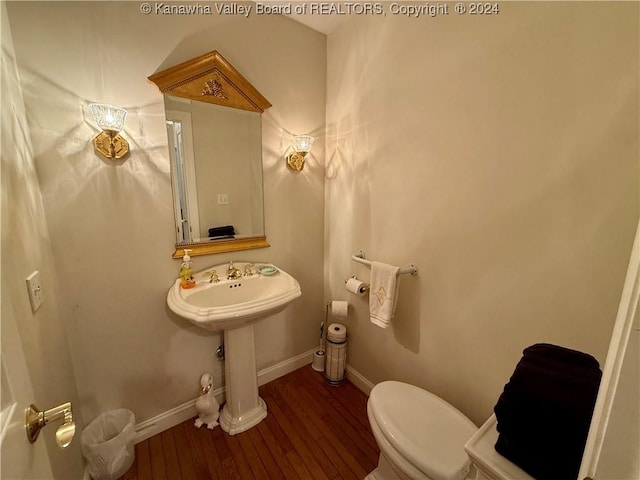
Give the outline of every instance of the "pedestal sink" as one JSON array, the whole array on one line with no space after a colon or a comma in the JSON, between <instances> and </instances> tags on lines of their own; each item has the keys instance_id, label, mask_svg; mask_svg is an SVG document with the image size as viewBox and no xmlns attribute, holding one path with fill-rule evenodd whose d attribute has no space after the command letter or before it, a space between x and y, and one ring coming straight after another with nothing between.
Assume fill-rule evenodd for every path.
<instances>
[{"instance_id":1,"label":"pedestal sink","mask_svg":"<svg viewBox=\"0 0 640 480\"><path fill-rule=\"evenodd\" d=\"M258 394L253 323L284 309L286 305L302 294L298 281L287 273L270 264L256 264L252 266L244 262L237 262L232 266L237 270L236 275L244 274L238 278L227 278L229 264L216 265L195 274L196 286L189 289L182 289L178 278L167 294L167 304L173 312L203 328L214 331L224 330L225 360L225 378L226 402L220 416L220 424L223 430L232 435L248 430L266 417L268 408Z\"/></svg>"}]
</instances>

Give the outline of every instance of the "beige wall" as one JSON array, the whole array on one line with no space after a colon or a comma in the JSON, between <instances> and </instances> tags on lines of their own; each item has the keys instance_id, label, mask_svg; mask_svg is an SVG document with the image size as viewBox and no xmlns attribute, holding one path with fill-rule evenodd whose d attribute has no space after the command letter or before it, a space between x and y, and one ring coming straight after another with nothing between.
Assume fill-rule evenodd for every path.
<instances>
[{"instance_id":1,"label":"beige wall","mask_svg":"<svg viewBox=\"0 0 640 480\"><path fill-rule=\"evenodd\" d=\"M80 408L73 364L58 301L59 288L41 192L38 184L27 124L27 117L4 3L0 11L2 19L2 85L1 161L2 221L1 264L2 330L3 340L16 338L12 330L8 331L3 327L16 324L35 398L23 399L43 410L70 401L74 408L74 419L79 430L84 426ZM17 457L2 455L2 478L9 472L20 472L20 478L41 478L52 473L59 479L81 478L83 467L81 458L79 436L68 449L61 450L55 442L55 427L50 427L42 433L33 449L29 449L25 435L17 439L9 437L5 440L24 441L16 445L3 445L3 455L15 449ZM44 302L36 313L32 313L25 280L35 269L40 272ZM16 372L9 369L9 381L29 383L29 378L16 378L10 375ZM3 381L3 400L11 397ZM23 385L13 385L18 393ZM13 360L3 356L2 362ZM13 355L3 349L3 355ZM48 453L43 452L44 444Z\"/></svg>"},{"instance_id":2,"label":"beige wall","mask_svg":"<svg viewBox=\"0 0 640 480\"><path fill-rule=\"evenodd\" d=\"M223 383L222 367L215 358L215 349L221 342L221 336L195 327L167 311L165 294L177 275L180 261L171 259L175 240L167 143L162 95L146 78L156 71L217 49L273 104L263 118L265 205L265 229L271 248L232 254L193 258L197 269L233 260L272 261L299 279L304 295L281 313L255 326L258 370L311 349L316 343L318 325L324 314L322 299L323 229L324 175L317 158L324 156L321 140L304 172L296 176L288 171L282 155L293 134L310 132L322 138L325 115L325 36L281 17L189 16L141 15L138 2L16 2L8 5L37 168L58 276L48 281L59 287L61 316L68 331L82 409L87 422L104 410L122 407L132 408L139 422L175 407L197 395L200 374L210 370L214 375L216 388ZM121 166L110 165L95 155L90 141L98 131L85 106L92 101L113 103L129 109L124 135L130 142L131 154ZM35 259L29 268L40 268Z\"/></svg>"},{"instance_id":3,"label":"beige wall","mask_svg":"<svg viewBox=\"0 0 640 480\"><path fill-rule=\"evenodd\" d=\"M387 379L403 380L427 388L454 404L479 425L489 416L524 347L537 342L550 342L589 352L604 362L638 218L639 205L638 84L638 3L502 2L499 16L479 17L453 15L419 19L356 17L328 36L327 111L327 167L325 229L327 299L349 299L353 306L349 321L349 364L374 383ZM368 258L403 266L413 262L420 267L419 277L402 276L397 313L392 327L384 330L369 323L367 299L350 296L344 290L344 279L355 274L367 281L370 271L349 258L361 248Z\"/></svg>"}]
</instances>

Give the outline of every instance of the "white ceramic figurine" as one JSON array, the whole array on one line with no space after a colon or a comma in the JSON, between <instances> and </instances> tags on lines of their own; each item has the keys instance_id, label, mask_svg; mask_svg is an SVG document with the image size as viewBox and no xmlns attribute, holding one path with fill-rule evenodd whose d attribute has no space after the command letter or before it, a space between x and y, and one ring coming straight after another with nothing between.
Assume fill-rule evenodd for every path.
<instances>
[{"instance_id":1,"label":"white ceramic figurine","mask_svg":"<svg viewBox=\"0 0 640 480\"><path fill-rule=\"evenodd\" d=\"M213 429L218 426L219 410L220 406L214 395L212 390L213 382L212 374L206 373L201 376L200 382L201 386L201 393L195 405L199 415L194 424L198 429L205 423L208 429Z\"/></svg>"}]
</instances>

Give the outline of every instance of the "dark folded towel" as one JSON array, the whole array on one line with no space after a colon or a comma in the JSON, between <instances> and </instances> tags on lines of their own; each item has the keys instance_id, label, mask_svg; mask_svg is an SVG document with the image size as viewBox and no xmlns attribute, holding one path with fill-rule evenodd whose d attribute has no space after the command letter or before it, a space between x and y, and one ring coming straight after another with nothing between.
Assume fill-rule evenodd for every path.
<instances>
[{"instance_id":1,"label":"dark folded towel","mask_svg":"<svg viewBox=\"0 0 640 480\"><path fill-rule=\"evenodd\" d=\"M235 235L235 229L231 224L226 226L222 226L209 228L208 233L208 237L231 237Z\"/></svg>"},{"instance_id":2,"label":"dark folded towel","mask_svg":"<svg viewBox=\"0 0 640 480\"><path fill-rule=\"evenodd\" d=\"M499 436L495 447L497 451L539 480L575 480L579 469L601 377L601 372L597 360L588 354L549 344L537 344L527 348L494 408Z\"/></svg>"}]
</instances>

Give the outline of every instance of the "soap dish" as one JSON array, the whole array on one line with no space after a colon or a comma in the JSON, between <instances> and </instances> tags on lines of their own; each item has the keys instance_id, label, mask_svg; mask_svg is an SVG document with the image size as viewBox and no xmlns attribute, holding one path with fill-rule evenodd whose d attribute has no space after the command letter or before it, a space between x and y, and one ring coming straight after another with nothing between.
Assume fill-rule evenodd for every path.
<instances>
[{"instance_id":1,"label":"soap dish","mask_svg":"<svg viewBox=\"0 0 640 480\"><path fill-rule=\"evenodd\" d=\"M267 265L260 267L258 270L262 275L269 276L273 275L278 272L277 268L271 265Z\"/></svg>"}]
</instances>

